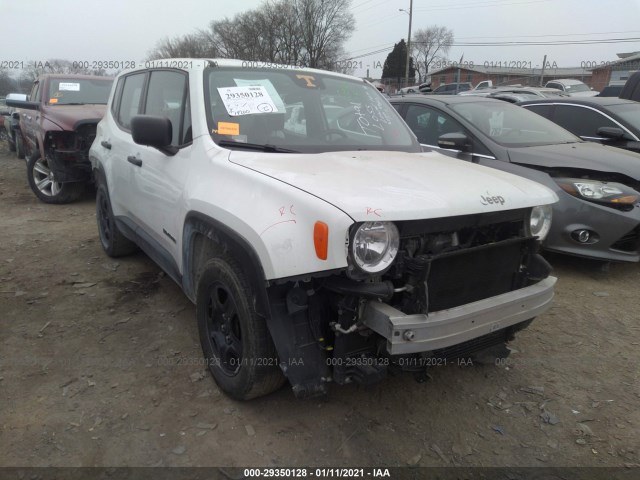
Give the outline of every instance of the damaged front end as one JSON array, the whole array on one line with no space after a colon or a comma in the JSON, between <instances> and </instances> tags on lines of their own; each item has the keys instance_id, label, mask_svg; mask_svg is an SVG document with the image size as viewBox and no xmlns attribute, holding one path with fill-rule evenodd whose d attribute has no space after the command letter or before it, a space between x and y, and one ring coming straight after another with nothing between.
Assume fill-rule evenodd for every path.
<instances>
[{"instance_id":1,"label":"damaged front end","mask_svg":"<svg viewBox=\"0 0 640 480\"><path fill-rule=\"evenodd\" d=\"M89 150L96 135L97 121L83 121L76 123L73 131L50 131L46 133L44 141L44 151L49 167L53 173L57 182L63 183L74 182L86 182L91 180L91 165L89 159Z\"/></svg>"},{"instance_id":2,"label":"damaged front end","mask_svg":"<svg viewBox=\"0 0 640 480\"><path fill-rule=\"evenodd\" d=\"M284 280L271 285L268 290L271 309L270 329L281 360L281 367L291 383L297 396L305 397L325 393L328 382L344 383L357 382L367 384L382 380L389 370L423 371L438 360L469 357L496 346L502 346L535 317L550 306L555 278L549 276L551 268L537 252L539 243L531 230L531 208L508 211L426 220L396 222L382 228L379 224L355 224L348 237L349 267L344 271L311 278ZM382 250L383 239L392 247Z\"/></svg>"}]
</instances>

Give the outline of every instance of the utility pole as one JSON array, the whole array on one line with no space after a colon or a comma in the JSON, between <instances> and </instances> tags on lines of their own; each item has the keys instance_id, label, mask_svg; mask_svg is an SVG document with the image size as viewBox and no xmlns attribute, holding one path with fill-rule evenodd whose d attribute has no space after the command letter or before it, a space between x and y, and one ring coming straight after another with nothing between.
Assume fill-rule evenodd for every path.
<instances>
[{"instance_id":1,"label":"utility pole","mask_svg":"<svg viewBox=\"0 0 640 480\"><path fill-rule=\"evenodd\" d=\"M540 82L540 87L544 86L543 85L543 81L546 63L547 59L547 55L545 53L544 57L541 71Z\"/></svg>"},{"instance_id":2,"label":"utility pole","mask_svg":"<svg viewBox=\"0 0 640 480\"><path fill-rule=\"evenodd\" d=\"M412 10L413 0L410 0L410 9L408 13L405 9L400 9L398 10L409 14L409 24L407 46L407 50L405 72L405 87L409 87L409 76L411 52L411 41L412 19Z\"/></svg>"}]
</instances>

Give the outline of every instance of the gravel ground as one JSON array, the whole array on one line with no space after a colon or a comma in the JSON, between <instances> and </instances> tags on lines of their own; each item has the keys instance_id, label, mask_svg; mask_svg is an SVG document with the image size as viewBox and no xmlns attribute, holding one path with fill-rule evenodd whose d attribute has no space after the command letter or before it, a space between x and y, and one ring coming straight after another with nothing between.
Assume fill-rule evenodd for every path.
<instances>
[{"instance_id":1,"label":"gravel ground","mask_svg":"<svg viewBox=\"0 0 640 480\"><path fill-rule=\"evenodd\" d=\"M334 386L326 400L297 401L287 387L269 396L246 403L234 402L221 393L202 364L193 305L144 253L114 261L103 254L96 234L94 194L89 191L79 203L57 206L40 203L27 186L24 163L5 150L0 152L0 346L0 466L440 466L583 466L636 467L640 465L639 301L640 265L613 265L608 269L588 260L549 256L559 280L554 308L539 318L512 343L513 353L505 363L487 366L451 364L431 369L429 381L418 384L411 375L394 376L372 387Z\"/></svg>"}]
</instances>

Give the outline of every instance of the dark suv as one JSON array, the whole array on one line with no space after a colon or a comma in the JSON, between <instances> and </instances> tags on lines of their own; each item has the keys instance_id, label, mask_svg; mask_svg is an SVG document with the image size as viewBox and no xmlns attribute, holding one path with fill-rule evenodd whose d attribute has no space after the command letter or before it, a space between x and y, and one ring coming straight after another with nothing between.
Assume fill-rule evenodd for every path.
<instances>
[{"instance_id":1,"label":"dark suv","mask_svg":"<svg viewBox=\"0 0 640 480\"><path fill-rule=\"evenodd\" d=\"M48 74L38 78L33 84L28 101L14 100L7 100L7 105L18 108L19 120L19 132L27 158L27 175L29 184L36 196L45 203L67 203L75 200L82 194L85 184L91 180L91 171L88 152L95 136L97 124L103 116L113 80L108 77L93 76Z\"/></svg>"},{"instance_id":2,"label":"dark suv","mask_svg":"<svg viewBox=\"0 0 640 480\"><path fill-rule=\"evenodd\" d=\"M636 71L638 72L633 73L626 82L620 94L619 93L619 98L625 99L629 100L640 101L640 71Z\"/></svg>"}]
</instances>

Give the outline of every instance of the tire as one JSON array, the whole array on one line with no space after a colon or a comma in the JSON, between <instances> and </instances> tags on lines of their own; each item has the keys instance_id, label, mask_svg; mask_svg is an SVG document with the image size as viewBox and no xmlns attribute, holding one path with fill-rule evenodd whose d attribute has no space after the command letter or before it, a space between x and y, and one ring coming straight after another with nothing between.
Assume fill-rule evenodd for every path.
<instances>
[{"instance_id":1,"label":"tire","mask_svg":"<svg viewBox=\"0 0 640 480\"><path fill-rule=\"evenodd\" d=\"M10 153L11 152L16 152L16 139L15 134L11 133L12 134L8 134L8 139L7 139L9 146Z\"/></svg>"},{"instance_id":2,"label":"tire","mask_svg":"<svg viewBox=\"0 0 640 480\"><path fill-rule=\"evenodd\" d=\"M226 257L211 258L203 267L198 283L196 308L199 334L204 356L210 371L219 387L229 396L238 400L248 400L274 392L282 386L285 379L278 365L277 354L264 318L257 314L254 303L255 297L249 282L244 273L233 259Z\"/></svg>"},{"instance_id":3,"label":"tire","mask_svg":"<svg viewBox=\"0 0 640 480\"><path fill-rule=\"evenodd\" d=\"M106 186L104 184L100 184L97 189L96 196L96 215L100 240L103 248L106 254L111 257L119 257L131 254L137 250L136 244L125 237L118 228L113 214Z\"/></svg>"},{"instance_id":4,"label":"tire","mask_svg":"<svg viewBox=\"0 0 640 480\"><path fill-rule=\"evenodd\" d=\"M15 148L16 154L19 159L25 159L26 154L25 153L24 145L20 134L17 134L15 138Z\"/></svg>"},{"instance_id":5,"label":"tire","mask_svg":"<svg viewBox=\"0 0 640 480\"><path fill-rule=\"evenodd\" d=\"M47 159L41 159L39 152L36 152L27 162L27 179L32 190L39 199L45 203L52 204L61 204L73 202L79 198L84 191L85 184L81 183L64 183L56 182L52 172L51 171Z\"/></svg>"}]
</instances>

